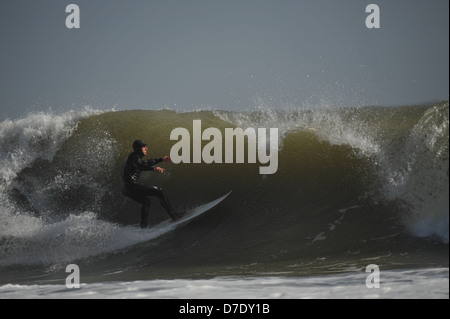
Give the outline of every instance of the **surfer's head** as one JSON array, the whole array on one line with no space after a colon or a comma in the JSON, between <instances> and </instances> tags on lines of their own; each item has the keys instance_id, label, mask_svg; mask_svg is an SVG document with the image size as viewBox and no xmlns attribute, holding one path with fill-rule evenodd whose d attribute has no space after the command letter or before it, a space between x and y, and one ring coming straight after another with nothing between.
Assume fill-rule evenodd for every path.
<instances>
[{"instance_id":1,"label":"surfer's head","mask_svg":"<svg viewBox=\"0 0 450 319\"><path fill-rule=\"evenodd\" d=\"M139 154L139 155L143 156L147 155L147 145L144 141L140 140L135 140L137 141L134 141L132 146L135 153Z\"/></svg>"}]
</instances>

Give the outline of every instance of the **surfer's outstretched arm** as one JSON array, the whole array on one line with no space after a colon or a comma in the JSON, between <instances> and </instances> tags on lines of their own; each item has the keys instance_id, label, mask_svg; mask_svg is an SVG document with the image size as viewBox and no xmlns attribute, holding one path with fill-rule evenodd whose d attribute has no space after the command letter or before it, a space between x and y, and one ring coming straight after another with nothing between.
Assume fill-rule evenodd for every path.
<instances>
[{"instance_id":1,"label":"surfer's outstretched arm","mask_svg":"<svg viewBox=\"0 0 450 319\"><path fill-rule=\"evenodd\" d=\"M165 171L165 169L160 167L154 167L154 170L160 173L164 173ZM171 158L168 156L164 156L164 157L160 159L164 162L171 162Z\"/></svg>"}]
</instances>

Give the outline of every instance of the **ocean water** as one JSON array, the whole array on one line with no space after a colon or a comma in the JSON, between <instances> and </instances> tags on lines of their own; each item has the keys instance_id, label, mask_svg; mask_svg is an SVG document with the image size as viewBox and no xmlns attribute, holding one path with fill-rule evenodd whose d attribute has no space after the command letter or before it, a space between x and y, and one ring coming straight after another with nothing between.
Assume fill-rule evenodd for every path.
<instances>
[{"instance_id":1,"label":"ocean water","mask_svg":"<svg viewBox=\"0 0 450 319\"><path fill-rule=\"evenodd\" d=\"M365 107L302 109L283 111L264 109L245 112L213 111L180 112L169 110L147 111L108 111L86 110L61 114L37 113L15 121L5 120L0 125L0 298L361 298L448 298L448 231L449 220L448 101L429 105L389 107ZM174 207L181 211L207 203L231 191L230 196L218 206L182 227L162 229L141 229L135 226L139 221L139 205L121 195L119 184L120 168L135 139L144 139L149 145L149 158L169 155L176 141L169 138L175 128L184 128L193 134L193 120L201 120L202 129L216 128L225 135L226 128L278 128L278 137L269 136L266 145L277 145L277 173L268 175L259 174L259 168L267 164L248 162L247 139L243 164L235 156L233 163L162 163L167 174L143 173L144 181L164 188ZM80 289L66 288L66 266L75 263L80 269ZM380 268L380 288L367 288L365 268L373 263ZM159 224L168 217L155 199L151 208L151 225ZM200 145L203 150L211 141L204 139Z\"/></svg>"}]
</instances>

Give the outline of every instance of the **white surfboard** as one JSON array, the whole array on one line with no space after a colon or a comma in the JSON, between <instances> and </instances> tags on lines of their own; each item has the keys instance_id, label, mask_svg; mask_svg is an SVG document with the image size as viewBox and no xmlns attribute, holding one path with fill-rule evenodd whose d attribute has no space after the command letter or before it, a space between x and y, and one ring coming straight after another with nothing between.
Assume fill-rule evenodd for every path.
<instances>
[{"instance_id":1,"label":"white surfboard","mask_svg":"<svg viewBox=\"0 0 450 319\"><path fill-rule=\"evenodd\" d=\"M228 197L232 193L230 192L223 196L215 200L195 208L189 211L176 221L167 220L160 223L147 229L155 231L163 231L165 232L174 229L179 226L188 222L208 211L216 206Z\"/></svg>"}]
</instances>

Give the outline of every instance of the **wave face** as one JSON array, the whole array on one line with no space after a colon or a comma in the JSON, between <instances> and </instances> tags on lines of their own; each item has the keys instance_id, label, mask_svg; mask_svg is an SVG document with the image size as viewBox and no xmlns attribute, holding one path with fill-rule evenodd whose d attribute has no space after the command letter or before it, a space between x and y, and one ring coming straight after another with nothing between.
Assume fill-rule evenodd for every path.
<instances>
[{"instance_id":1,"label":"wave face","mask_svg":"<svg viewBox=\"0 0 450 319\"><path fill-rule=\"evenodd\" d=\"M182 113L168 110L103 112L89 110L56 115L43 113L31 115L21 120L0 122L0 267L11 272L32 268L59 269L72 262L88 265L95 277L120 269L121 276L148 278L166 276L204 276L218 274L240 274L244 272L282 272L315 273L341 270L368 264L370 260L392 266L448 264L449 186L448 134L449 114L448 101L433 105L384 108L378 107L285 111L262 110L253 112L201 111ZM132 226L139 222L139 206L121 194L118 182L122 163L131 150L131 143L136 139L144 139L149 145L149 159L168 155L176 141L170 140L172 129L185 128L192 132L193 120L202 119L202 130L212 126L224 133L226 128L278 128L278 171L272 175L259 175L260 163L206 164L161 164L169 174L143 173L142 180L164 188L174 207L180 210L205 203L233 191L227 200L206 215L175 232L159 234ZM155 224L167 218L157 200L152 201L151 223Z\"/></svg>"}]
</instances>

